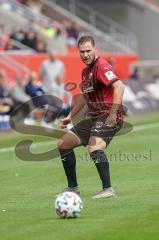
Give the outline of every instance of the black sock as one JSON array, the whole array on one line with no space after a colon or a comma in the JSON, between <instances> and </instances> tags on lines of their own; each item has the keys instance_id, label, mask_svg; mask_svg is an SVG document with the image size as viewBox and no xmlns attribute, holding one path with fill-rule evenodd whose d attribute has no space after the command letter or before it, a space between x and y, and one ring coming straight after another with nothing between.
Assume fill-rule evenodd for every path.
<instances>
[{"instance_id":1,"label":"black sock","mask_svg":"<svg viewBox=\"0 0 159 240\"><path fill-rule=\"evenodd\" d=\"M107 158L104 152L105 151L100 150L96 150L91 153L90 154L91 157L94 162L99 174L101 181L102 181L103 189L106 188L107 188L111 187L110 176L109 167L109 163Z\"/></svg>"},{"instance_id":2,"label":"black sock","mask_svg":"<svg viewBox=\"0 0 159 240\"><path fill-rule=\"evenodd\" d=\"M73 150L60 149L59 151L60 153L63 165L67 179L68 183L68 187L77 187L76 169L76 158Z\"/></svg>"}]
</instances>

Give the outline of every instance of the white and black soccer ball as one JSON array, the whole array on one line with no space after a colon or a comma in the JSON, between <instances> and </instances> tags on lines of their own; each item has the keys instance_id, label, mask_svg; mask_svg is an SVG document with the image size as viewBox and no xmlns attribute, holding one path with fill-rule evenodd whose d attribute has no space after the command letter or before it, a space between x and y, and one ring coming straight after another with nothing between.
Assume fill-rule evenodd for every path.
<instances>
[{"instance_id":1,"label":"white and black soccer ball","mask_svg":"<svg viewBox=\"0 0 159 240\"><path fill-rule=\"evenodd\" d=\"M57 215L61 218L74 218L79 217L81 212L83 208L83 203L80 197L76 193L72 192L65 192L58 195L55 201L55 208Z\"/></svg>"}]
</instances>

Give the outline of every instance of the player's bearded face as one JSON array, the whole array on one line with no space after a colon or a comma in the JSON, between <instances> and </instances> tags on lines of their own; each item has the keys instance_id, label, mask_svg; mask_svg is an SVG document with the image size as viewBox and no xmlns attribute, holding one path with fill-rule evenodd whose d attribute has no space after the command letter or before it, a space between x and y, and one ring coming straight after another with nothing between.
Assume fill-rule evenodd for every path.
<instances>
[{"instance_id":1,"label":"player's bearded face","mask_svg":"<svg viewBox=\"0 0 159 240\"><path fill-rule=\"evenodd\" d=\"M79 49L80 56L83 62L87 65L93 64L92 63L96 58L96 48L95 50L94 46L92 46L91 42L87 41L89 42L86 42L82 44L80 44Z\"/></svg>"}]
</instances>

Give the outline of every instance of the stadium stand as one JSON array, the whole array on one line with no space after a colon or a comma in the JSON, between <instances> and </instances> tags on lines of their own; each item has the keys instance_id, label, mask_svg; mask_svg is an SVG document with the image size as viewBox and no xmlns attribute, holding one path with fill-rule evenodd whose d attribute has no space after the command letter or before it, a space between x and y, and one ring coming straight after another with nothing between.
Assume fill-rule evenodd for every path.
<instances>
[{"instance_id":1,"label":"stadium stand","mask_svg":"<svg viewBox=\"0 0 159 240\"><path fill-rule=\"evenodd\" d=\"M138 44L138 53L142 60L147 59L147 60L152 59L158 59L158 54L159 48L158 41L159 35L157 29L158 29L159 13L158 7L155 1L150 2L145 0L124 0L120 1L114 0L113 1L109 0L102 0L96 1L86 0L81 3L87 4L100 12L105 16L110 17L113 21L117 22L125 28L133 32L137 38Z\"/></svg>"},{"instance_id":2,"label":"stadium stand","mask_svg":"<svg viewBox=\"0 0 159 240\"><path fill-rule=\"evenodd\" d=\"M64 29L62 25L55 21L51 20L43 15L41 14L35 14L31 9L24 5L15 1L1 1L0 4L0 18L1 20L5 19L5 29L7 33L12 35L12 29L19 28L20 33L21 35L23 30L24 38L21 42L16 40L12 41L12 43L16 42L20 42L19 46L23 46L27 42L28 45L28 38L32 38L31 37L36 39L36 45L35 43L28 46L26 45L28 50L28 47L38 52L42 52L49 51L55 48L57 49L59 53L66 53L67 51L66 45L65 42Z\"/></svg>"},{"instance_id":3,"label":"stadium stand","mask_svg":"<svg viewBox=\"0 0 159 240\"><path fill-rule=\"evenodd\" d=\"M32 49L38 52L52 51L50 50L55 49L60 53L67 53L67 47L75 47L78 36L84 32L90 32L95 35L98 47L102 52L117 53L128 53L132 54L137 52L137 46L136 39L133 33L105 16L82 3L77 3L74 5L69 4L70 8L66 7L66 1L63 8L49 0L40 3L40 11L33 11L38 1L25 1L17 2L13 0L9 1L2 1L0 3L1 19L8 19L6 24L7 32L11 32L17 26L16 22L21 24L18 24L20 32L25 31L24 36L30 38L31 31L34 36L36 43L26 45L26 41L28 44L28 39L23 40L15 39L7 43L6 49L17 49L22 48L25 44L27 49ZM62 2L63 1L59 1L58 4ZM71 12L67 11L71 9Z\"/></svg>"},{"instance_id":4,"label":"stadium stand","mask_svg":"<svg viewBox=\"0 0 159 240\"><path fill-rule=\"evenodd\" d=\"M40 14L42 9L43 1L39 0L18 0L16 1L25 5L29 8L36 14Z\"/></svg>"},{"instance_id":5,"label":"stadium stand","mask_svg":"<svg viewBox=\"0 0 159 240\"><path fill-rule=\"evenodd\" d=\"M117 22L114 21L110 18L104 13L103 14L99 11L97 9L96 5L101 5L105 2L101 0L99 1L87 1L91 4L89 6L86 1L73 1L69 0L63 1L65 0L56 1L46 0L44 3L44 7L45 13L51 16L50 11L53 10L53 12L60 11L61 14L66 17L70 17L80 22L86 30L92 32L96 38L96 41L100 47L101 50L105 52L124 53L137 53L137 40L135 34L130 31L129 29L125 28ZM102 42L104 38L104 43Z\"/></svg>"},{"instance_id":6,"label":"stadium stand","mask_svg":"<svg viewBox=\"0 0 159 240\"><path fill-rule=\"evenodd\" d=\"M83 66L76 51L76 46L78 37L85 33L89 33L93 35L97 41L98 47L104 58L106 58L113 63L116 70L116 72L121 79L129 79L129 65L138 59L135 48L131 48L130 43L128 46L126 40L124 40L124 35L128 32L125 29L108 20L107 28L110 30L113 25L116 32L118 27L120 31L120 28L123 35L123 41L126 41L124 46L122 42L117 40L113 34L111 35L109 31L105 32L92 25L92 18L89 23L83 20L73 14L73 8L71 13L66 9L50 1L46 1L40 2L40 7L35 10L35 1L14 1L16 0L6 1L2 0L0 3L0 42L1 46L0 59L0 69L7 71L9 87L8 88L9 92L14 86L18 75L27 80L32 71L37 73L37 78L42 63L48 56L48 52L55 50L60 60L62 60L66 68L66 76L63 83L75 83L75 87L71 93L75 94L79 92L79 86L81 79L81 71ZM72 64L77 67L73 68L72 69Z\"/></svg>"}]
</instances>

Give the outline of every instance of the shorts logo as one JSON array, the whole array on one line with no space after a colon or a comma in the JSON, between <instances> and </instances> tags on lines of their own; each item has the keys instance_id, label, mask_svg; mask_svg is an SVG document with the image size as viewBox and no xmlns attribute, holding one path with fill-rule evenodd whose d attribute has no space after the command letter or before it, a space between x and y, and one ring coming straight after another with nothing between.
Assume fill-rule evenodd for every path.
<instances>
[{"instance_id":1,"label":"shorts logo","mask_svg":"<svg viewBox=\"0 0 159 240\"><path fill-rule=\"evenodd\" d=\"M96 128L100 128L105 124L103 122L96 122L95 128L96 126Z\"/></svg>"},{"instance_id":2,"label":"shorts logo","mask_svg":"<svg viewBox=\"0 0 159 240\"><path fill-rule=\"evenodd\" d=\"M105 75L109 81L117 77L116 76L112 71L111 71L107 71L109 72L105 72Z\"/></svg>"}]
</instances>

